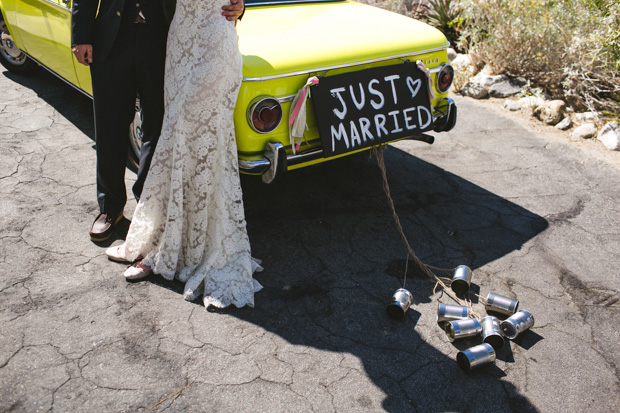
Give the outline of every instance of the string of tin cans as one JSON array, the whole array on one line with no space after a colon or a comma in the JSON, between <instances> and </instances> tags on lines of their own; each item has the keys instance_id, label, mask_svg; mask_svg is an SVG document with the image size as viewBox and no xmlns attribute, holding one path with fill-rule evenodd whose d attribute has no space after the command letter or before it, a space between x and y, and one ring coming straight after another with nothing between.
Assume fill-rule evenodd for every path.
<instances>
[{"instance_id":1,"label":"string of tin cans","mask_svg":"<svg viewBox=\"0 0 620 413\"><path fill-rule=\"evenodd\" d=\"M471 284L472 270L463 264L453 269L453 274L447 285L442 279L449 280L434 274L433 269L444 272L451 271L427 265L419 259L411 247L404 233L390 193L383 156L383 146L373 148L383 179L383 187L402 241L408 251L403 286L396 291L386 309L387 314L394 319L402 319L414 300L411 292L405 289L408 261L410 256L423 272L436 282L434 290L435 297L438 286L459 305L451 305L439 302L437 314L437 323L444 323L444 330L450 342L464 338L480 337L482 343L457 353L457 364L466 372L495 362L496 351L503 347L506 338L512 340L534 325L534 318L530 312L523 310L518 311L519 301L491 293L485 299L478 296L485 304L487 316L483 318L473 310L469 294ZM502 321L494 315L509 316ZM463 300L457 295L464 295Z\"/></svg>"},{"instance_id":2,"label":"string of tin cans","mask_svg":"<svg viewBox=\"0 0 620 413\"><path fill-rule=\"evenodd\" d=\"M437 322L443 324L446 335L450 342L466 338L479 337L482 343L457 353L457 363L463 370L467 372L494 362L496 358L496 351L503 347L506 339L515 339L518 335L531 328L534 324L534 316L526 310L518 310L519 301L493 293L489 293L485 299L481 297L488 315L481 319L479 315L471 313L470 307L438 303L437 316ZM413 302L413 296L408 290L401 288L394 293L390 304L386 307L386 311L390 317L397 319L403 318L407 310ZM463 264L455 269L450 288L458 294L468 294L471 282L472 270ZM503 321L496 316L508 316Z\"/></svg>"}]
</instances>

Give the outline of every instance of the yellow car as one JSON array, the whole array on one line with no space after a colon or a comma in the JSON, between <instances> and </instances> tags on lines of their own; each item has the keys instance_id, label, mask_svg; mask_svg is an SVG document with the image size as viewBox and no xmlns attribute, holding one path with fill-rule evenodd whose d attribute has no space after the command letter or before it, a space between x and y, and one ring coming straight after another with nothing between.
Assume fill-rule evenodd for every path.
<instances>
[{"instance_id":1,"label":"yellow car","mask_svg":"<svg viewBox=\"0 0 620 413\"><path fill-rule=\"evenodd\" d=\"M269 183L288 171L359 152L384 143L402 139L414 139L432 143L433 139L426 131L441 132L451 130L456 122L457 108L447 94L455 74L447 59L448 42L441 32L419 21L387 11L346 0L301 1L297 0L247 0L245 17L237 26L243 62L243 81L235 111L235 123L240 170L244 173L261 175L264 182ZM71 0L0 0L0 62L11 71L24 73L40 65L88 95L92 93L89 69L77 63L70 49ZM140 107L138 98L136 116L129 133L132 149L130 155L135 158L140 149Z\"/></svg>"}]
</instances>

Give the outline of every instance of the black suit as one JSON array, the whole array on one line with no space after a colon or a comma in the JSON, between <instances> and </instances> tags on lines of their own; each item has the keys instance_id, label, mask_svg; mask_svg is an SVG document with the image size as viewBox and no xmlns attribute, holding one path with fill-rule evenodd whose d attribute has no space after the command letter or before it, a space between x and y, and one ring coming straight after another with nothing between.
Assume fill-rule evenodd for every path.
<instances>
[{"instance_id":1,"label":"black suit","mask_svg":"<svg viewBox=\"0 0 620 413\"><path fill-rule=\"evenodd\" d=\"M174 12L175 0L73 0L72 45L89 44L93 45L93 62L90 66L93 90L97 152L97 193L100 212L113 215L123 210L127 199L124 178L127 153L129 149L128 132L133 119L136 94L140 95L143 112L142 133L142 150L137 179L133 187L134 195L139 198L162 125L164 110L163 87L166 41L168 29ZM135 23L139 11L145 18L147 23Z\"/></svg>"}]
</instances>

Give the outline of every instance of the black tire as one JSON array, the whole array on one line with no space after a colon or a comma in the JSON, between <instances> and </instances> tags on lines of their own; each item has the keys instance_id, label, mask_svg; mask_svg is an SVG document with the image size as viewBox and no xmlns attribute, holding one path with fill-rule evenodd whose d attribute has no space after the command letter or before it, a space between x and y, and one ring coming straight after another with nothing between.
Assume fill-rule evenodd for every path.
<instances>
[{"instance_id":1,"label":"black tire","mask_svg":"<svg viewBox=\"0 0 620 413\"><path fill-rule=\"evenodd\" d=\"M19 74L26 74L31 72L36 69L37 64L33 61L23 52L16 46L8 29L3 16L0 14L0 64L10 71Z\"/></svg>"},{"instance_id":2,"label":"black tire","mask_svg":"<svg viewBox=\"0 0 620 413\"><path fill-rule=\"evenodd\" d=\"M135 112L134 119L130 126L129 135L129 141L130 143L128 153L128 160L131 166L137 170L139 165L140 153L141 149L142 129L142 110L139 96L136 99Z\"/></svg>"}]
</instances>

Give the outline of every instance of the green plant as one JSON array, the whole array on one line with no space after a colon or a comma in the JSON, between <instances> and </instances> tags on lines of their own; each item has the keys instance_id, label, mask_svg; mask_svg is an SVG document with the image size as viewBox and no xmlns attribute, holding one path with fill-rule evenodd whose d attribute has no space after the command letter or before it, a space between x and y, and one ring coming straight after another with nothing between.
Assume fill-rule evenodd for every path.
<instances>
[{"instance_id":1,"label":"green plant","mask_svg":"<svg viewBox=\"0 0 620 413\"><path fill-rule=\"evenodd\" d=\"M458 0L428 0L432 10L426 14L425 19L428 23L441 31L446 37L453 47L456 47L459 40L461 30L464 23L462 16L463 8L459 5Z\"/></svg>"}]
</instances>

